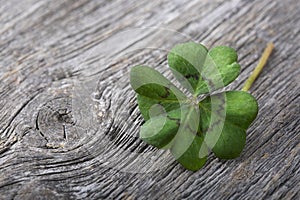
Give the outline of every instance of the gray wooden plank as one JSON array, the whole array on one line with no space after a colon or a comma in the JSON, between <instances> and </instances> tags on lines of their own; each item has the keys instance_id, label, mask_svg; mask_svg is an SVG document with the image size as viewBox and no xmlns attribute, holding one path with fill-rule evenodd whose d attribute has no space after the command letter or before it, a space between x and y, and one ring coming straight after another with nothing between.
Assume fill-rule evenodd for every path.
<instances>
[{"instance_id":1,"label":"gray wooden plank","mask_svg":"<svg viewBox=\"0 0 300 200\"><path fill-rule=\"evenodd\" d=\"M86 0L44 1L28 0L24 1L0 1L0 163L0 193L2 199L32 199L36 198L57 199L217 199L296 199L300 198L299 189L300 162L299 153L300 146L299 91L299 64L300 3L296 0L281 1L277 0L247 1L240 0L220 1L120 1L90 1ZM171 78L166 61L167 50L176 44L191 40L201 42L210 47L218 45L229 45L237 49L242 67L241 76L226 89L239 89L252 71L268 41L273 41L276 47L267 65L251 89L251 93L258 99L260 110L258 117L248 131L247 144L240 158L228 161L220 160L211 155L205 167L197 172L188 172L173 160L169 153L147 146L137 138L142 119L136 106L135 96L129 85L128 73L132 65L147 64L154 67Z\"/></svg>"}]
</instances>

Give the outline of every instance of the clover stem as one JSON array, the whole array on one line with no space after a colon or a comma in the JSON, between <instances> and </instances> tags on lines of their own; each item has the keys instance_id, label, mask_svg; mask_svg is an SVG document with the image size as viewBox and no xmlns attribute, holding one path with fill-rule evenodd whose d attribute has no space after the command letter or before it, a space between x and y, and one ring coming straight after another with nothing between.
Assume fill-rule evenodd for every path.
<instances>
[{"instance_id":1,"label":"clover stem","mask_svg":"<svg viewBox=\"0 0 300 200\"><path fill-rule=\"evenodd\" d=\"M271 42L269 42L262 55L259 61L259 62L256 67L252 73L246 81L243 88L242 87L242 91L248 91L251 87L254 82L264 67L267 62L268 59L271 54L271 53L274 48L274 44Z\"/></svg>"}]
</instances>

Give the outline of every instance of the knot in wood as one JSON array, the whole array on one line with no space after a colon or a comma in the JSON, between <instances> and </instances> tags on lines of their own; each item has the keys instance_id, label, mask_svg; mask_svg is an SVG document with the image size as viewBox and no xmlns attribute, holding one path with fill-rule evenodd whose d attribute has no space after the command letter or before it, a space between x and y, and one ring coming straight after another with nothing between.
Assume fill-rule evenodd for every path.
<instances>
[{"instance_id":1,"label":"knot in wood","mask_svg":"<svg viewBox=\"0 0 300 200\"><path fill-rule=\"evenodd\" d=\"M80 135L76 126L76 122L72 115L72 99L69 97L59 97L49 101L39 110L36 122L37 129L38 129L47 141L46 147L51 148L63 148L67 144L74 144L74 142L78 141Z\"/></svg>"}]
</instances>

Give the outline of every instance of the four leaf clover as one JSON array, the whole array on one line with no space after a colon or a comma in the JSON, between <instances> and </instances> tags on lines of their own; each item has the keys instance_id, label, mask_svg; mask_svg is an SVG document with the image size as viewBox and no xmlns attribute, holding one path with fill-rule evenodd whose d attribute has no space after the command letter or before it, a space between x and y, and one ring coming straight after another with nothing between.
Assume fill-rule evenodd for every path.
<instances>
[{"instance_id":1,"label":"four leaf clover","mask_svg":"<svg viewBox=\"0 0 300 200\"><path fill-rule=\"evenodd\" d=\"M148 66L138 66L132 67L130 75L130 84L137 94L137 100L140 111L145 120L140 132L140 138L147 143L161 149L169 149L171 153L180 164L189 170L195 171L201 168L205 163L211 150L218 158L225 159L232 159L238 157L244 148L246 139L246 131L252 122L256 117L258 110L258 106L255 98L247 92L241 91L233 91L217 92L217 90L224 87L236 79L240 72L240 66L237 62L237 55L234 49L224 46L219 46L208 50L202 44L191 42L176 45L168 54L168 63L173 74L179 82L190 93L187 95L179 89L159 72Z\"/></svg>"}]
</instances>

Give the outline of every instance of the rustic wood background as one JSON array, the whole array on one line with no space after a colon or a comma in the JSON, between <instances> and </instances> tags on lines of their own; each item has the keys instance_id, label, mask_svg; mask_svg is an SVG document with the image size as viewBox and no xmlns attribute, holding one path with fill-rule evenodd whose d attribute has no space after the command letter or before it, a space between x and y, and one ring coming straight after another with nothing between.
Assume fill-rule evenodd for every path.
<instances>
[{"instance_id":1,"label":"rustic wood background","mask_svg":"<svg viewBox=\"0 0 300 200\"><path fill-rule=\"evenodd\" d=\"M0 173L0 199L300 199L300 135L299 99L300 59L300 0L257 0L253 1L239 0L178 0L174 1L154 0L149 1L143 0L124 1L120 0L101 1L83 0L43 0L0 0ZM167 50L176 44L191 40L203 43L210 48L216 45L229 45L237 49L242 69L239 79L226 89L241 89L242 85L255 66L267 42L274 41L275 49L266 67L250 91L258 100L260 108L259 115L248 131L246 147L240 158L233 160L220 160L211 155L206 165L197 172L187 171L174 161L168 152L164 152L148 146L138 139L138 132L142 119L137 109L134 92L129 88L128 75L131 66L139 64L149 64L170 77L166 60Z\"/></svg>"}]
</instances>

